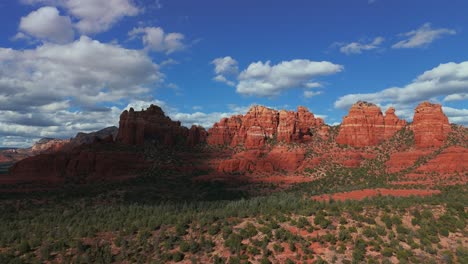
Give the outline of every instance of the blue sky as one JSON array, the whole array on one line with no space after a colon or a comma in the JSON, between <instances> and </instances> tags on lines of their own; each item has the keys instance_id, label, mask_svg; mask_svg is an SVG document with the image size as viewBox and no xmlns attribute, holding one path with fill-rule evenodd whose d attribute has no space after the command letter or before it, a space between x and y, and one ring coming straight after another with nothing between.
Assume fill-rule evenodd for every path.
<instances>
[{"instance_id":1,"label":"blue sky","mask_svg":"<svg viewBox=\"0 0 468 264\"><path fill-rule=\"evenodd\" d=\"M130 106L140 109L154 103L161 105L168 115L188 125L196 123L207 127L222 117L244 112L253 104L260 104L279 109L293 109L302 104L329 124L339 123L351 104L360 99L376 103L384 109L393 105L400 117L411 120L415 106L424 99L442 104L451 122L468 125L468 51L467 18L468 3L464 1L333 0L313 1L267 1L111 0L12 0L0 2L0 142L0 146L26 146L42 137L70 138L80 131L92 131L111 125L117 125L120 112Z\"/></svg>"}]
</instances>

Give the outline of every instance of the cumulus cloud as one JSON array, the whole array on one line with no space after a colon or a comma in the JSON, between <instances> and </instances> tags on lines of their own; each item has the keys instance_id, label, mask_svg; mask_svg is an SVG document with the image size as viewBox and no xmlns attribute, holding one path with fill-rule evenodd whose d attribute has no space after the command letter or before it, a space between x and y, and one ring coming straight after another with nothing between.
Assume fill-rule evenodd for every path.
<instances>
[{"instance_id":1,"label":"cumulus cloud","mask_svg":"<svg viewBox=\"0 0 468 264\"><path fill-rule=\"evenodd\" d=\"M60 16L58 9L54 7L47 6L32 12L26 16L21 18L19 30L32 36L42 40L58 43L67 43L73 41L74 37L74 33L71 19L67 16ZM20 32L18 36L18 37L22 36Z\"/></svg>"},{"instance_id":2,"label":"cumulus cloud","mask_svg":"<svg viewBox=\"0 0 468 264\"><path fill-rule=\"evenodd\" d=\"M234 87L236 85L235 82L228 80L225 76L221 75L217 75L212 79L218 82L221 82Z\"/></svg>"},{"instance_id":3,"label":"cumulus cloud","mask_svg":"<svg viewBox=\"0 0 468 264\"><path fill-rule=\"evenodd\" d=\"M81 33L88 34L92 34L106 31L124 17L137 15L140 11L136 5L134 4L132 0L111 0L113 1L105 0L22 0L23 3L28 4L44 4L62 7L72 16L78 20L75 26Z\"/></svg>"},{"instance_id":4,"label":"cumulus cloud","mask_svg":"<svg viewBox=\"0 0 468 264\"><path fill-rule=\"evenodd\" d=\"M238 62L230 56L225 56L227 57L218 58L214 59L211 63L216 66L214 70L216 74L237 74L238 72Z\"/></svg>"},{"instance_id":5,"label":"cumulus cloud","mask_svg":"<svg viewBox=\"0 0 468 264\"><path fill-rule=\"evenodd\" d=\"M304 97L309 98L322 94L322 92L320 91L304 91Z\"/></svg>"},{"instance_id":6,"label":"cumulus cloud","mask_svg":"<svg viewBox=\"0 0 468 264\"><path fill-rule=\"evenodd\" d=\"M344 53L348 55L353 54L361 54L362 52L379 48L382 43L384 42L384 38L382 37L376 37L375 39L370 42L366 43L361 41L362 42L353 42L346 44L347 43L341 44L337 44L342 47L340 47L340 52Z\"/></svg>"},{"instance_id":7,"label":"cumulus cloud","mask_svg":"<svg viewBox=\"0 0 468 264\"><path fill-rule=\"evenodd\" d=\"M244 95L250 95L262 97L270 97L278 95L286 90L297 88L306 88L308 84L315 83L312 80L317 77L334 74L342 71L344 66L325 61L320 62L301 59L295 59L297 60L285 61L272 66L270 61L264 62L259 61L251 64L244 70L240 74L238 78L239 82L236 87L237 92Z\"/></svg>"},{"instance_id":8,"label":"cumulus cloud","mask_svg":"<svg viewBox=\"0 0 468 264\"><path fill-rule=\"evenodd\" d=\"M369 101L381 105L384 110L390 106L396 107L398 115L407 119L411 119L413 115L413 110L417 103L424 101L439 101L442 97L446 101L466 98L466 93L468 85L468 60L460 63L453 62L442 64L434 68L423 73L410 83L402 87L391 87L374 93L350 94L340 97L334 104L336 108L340 108L347 109L354 103L359 100ZM446 107L444 109L451 111L446 113L451 122L466 124L466 117L457 114L465 113L467 112L455 112L454 108L451 109Z\"/></svg>"},{"instance_id":9,"label":"cumulus cloud","mask_svg":"<svg viewBox=\"0 0 468 264\"><path fill-rule=\"evenodd\" d=\"M239 70L238 67L238 62L230 56L225 56L227 57L222 57L214 59L211 63L215 66L214 71L216 75L213 79L214 81L225 83L230 86L235 86L235 82L228 79L226 76L231 77L235 76L237 75Z\"/></svg>"},{"instance_id":10,"label":"cumulus cloud","mask_svg":"<svg viewBox=\"0 0 468 264\"><path fill-rule=\"evenodd\" d=\"M45 44L34 49L26 50L17 50L0 48L0 108L4 109L16 105L28 105L39 106L59 101L65 98L72 98L77 102L91 104L119 100L123 98L139 95L148 91L145 85L161 81L164 77L159 71L158 65L154 64L148 56L139 51L126 49L117 45L105 44L84 36L78 40L67 45Z\"/></svg>"},{"instance_id":11,"label":"cumulus cloud","mask_svg":"<svg viewBox=\"0 0 468 264\"><path fill-rule=\"evenodd\" d=\"M80 131L91 131L115 124L122 109L118 107L106 107L107 103L119 104L144 97L150 97L151 87L159 85L163 82L164 76L159 70L159 66L152 62L151 58L142 51L127 49L115 44L105 44L84 36L74 42L64 45L46 43L34 49L18 50L7 48L0 48L0 136L23 136L26 140L39 137L70 137Z\"/></svg>"},{"instance_id":12,"label":"cumulus cloud","mask_svg":"<svg viewBox=\"0 0 468 264\"><path fill-rule=\"evenodd\" d=\"M464 125L468 125L468 109L458 109L450 107L444 106L442 107L444 112L447 116L450 122Z\"/></svg>"},{"instance_id":13,"label":"cumulus cloud","mask_svg":"<svg viewBox=\"0 0 468 264\"><path fill-rule=\"evenodd\" d=\"M158 52L163 52L167 54L182 50L186 48L185 44L183 43L184 35L180 33L165 33L163 29L159 27L138 27L140 28L135 28L128 33L131 38L135 38L141 36L143 44L146 49Z\"/></svg>"},{"instance_id":14,"label":"cumulus cloud","mask_svg":"<svg viewBox=\"0 0 468 264\"><path fill-rule=\"evenodd\" d=\"M430 23L423 24L419 29L413 30L399 35L406 38L394 44L392 48L398 49L403 48L414 48L423 47L428 45L437 39L441 38L442 36L449 35L455 35L457 31L450 29L444 28L432 29Z\"/></svg>"},{"instance_id":15,"label":"cumulus cloud","mask_svg":"<svg viewBox=\"0 0 468 264\"><path fill-rule=\"evenodd\" d=\"M446 96L446 97L442 100L447 102L449 101L453 101L468 100L468 93L461 93L457 94L451 94Z\"/></svg>"},{"instance_id":16,"label":"cumulus cloud","mask_svg":"<svg viewBox=\"0 0 468 264\"><path fill-rule=\"evenodd\" d=\"M468 85L468 60L460 63L453 62L442 64L430 70L425 72L419 76L412 82L403 87L391 87L375 93L355 94L350 94L340 97L335 103L335 107L342 108L348 108L355 102L359 100L364 100L376 103L386 103L390 102L409 103L418 102L441 96L447 96L466 92Z\"/></svg>"}]
</instances>

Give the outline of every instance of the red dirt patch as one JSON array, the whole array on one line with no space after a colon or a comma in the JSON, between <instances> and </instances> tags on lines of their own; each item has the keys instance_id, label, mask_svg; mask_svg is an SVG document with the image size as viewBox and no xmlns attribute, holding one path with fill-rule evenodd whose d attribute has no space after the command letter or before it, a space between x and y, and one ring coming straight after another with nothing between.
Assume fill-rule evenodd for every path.
<instances>
[{"instance_id":1,"label":"red dirt patch","mask_svg":"<svg viewBox=\"0 0 468 264\"><path fill-rule=\"evenodd\" d=\"M319 201L326 201L330 200L330 196L334 200L340 201L351 200L361 200L367 197L372 197L380 195L386 196L407 197L414 195L417 196L426 196L435 194L439 194L441 192L438 190L431 190L409 189L386 189L381 188L377 189L368 189L358 190L349 192L330 194L332 195L327 195L313 196L312 199Z\"/></svg>"}]
</instances>

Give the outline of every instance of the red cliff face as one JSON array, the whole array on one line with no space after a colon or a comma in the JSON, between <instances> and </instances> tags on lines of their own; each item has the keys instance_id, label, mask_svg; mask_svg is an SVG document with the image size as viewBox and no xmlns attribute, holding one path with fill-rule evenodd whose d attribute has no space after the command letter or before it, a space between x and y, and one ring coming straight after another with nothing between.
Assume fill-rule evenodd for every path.
<instances>
[{"instance_id":1,"label":"red cliff face","mask_svg":"<svg viewBox=\"0 0 468 264\"><path fill-rule=\"evenodd\" d=\"M447 116L443 113L442 108L440 104L434 104L427 102L423 102L416 107L415 112L413 119L413 123L411 127L414 133L415 140L416 146L424 148L427 147L437 147L443 145L443 143L451 129Z\"/></svg>"},{"instance_id":2,"label":"red cliff face","mask_svg":"<svg viewBox=\"0 0 468 264\"><path fill-rule=\"evenodd\" d=\"M209 131L209 135L207 139L208 144L213 145L228 145L235 146L239 144L243 144L248 148L254 148L263 146L268 139L272 139L276 137L278 141L291 142L305 140L312 135L312 129L317 128L319 131L324 125L323 119L317 118L304 107L299 107L297 112L284 110L278 111L261 106L254 106L249 110L245 116L239 115L228 118L224 118L214 125Z\"/></svg>"},{"instance_id":3,"label":"red cliff face","mask_svg":"<svg viewBox=\"0 0 468 264\"><path fill-rule=\"evenodd\" d=\"M376 145L393 136L395 133L406 125L406 121L398 119L398 118L394 113L394 108L387 109L385 117L382 113L379 107L370 103L359 101L351 107L348 116L344 117L339 133L336 139L336 143L360 147Z\"/></svg>"},{"instance_id":4,"label":"red cliff face","mask_svg":"<svg viewBox=\"0 0 468 264\"><path fill-rule=\"evenodd\" d=\"M119 129L117 137L117 141L130 145L143 145L146 140L153 140L168 145L172 145L182 138L186 138L188 135L188 129L181 126L180 122L173 121L168 117L167 117L159 106L151 105L148 109L140 111L136 111L132 108L128 111L126 110L121 114L119 124Z\"/></svg>"}]
</instances>

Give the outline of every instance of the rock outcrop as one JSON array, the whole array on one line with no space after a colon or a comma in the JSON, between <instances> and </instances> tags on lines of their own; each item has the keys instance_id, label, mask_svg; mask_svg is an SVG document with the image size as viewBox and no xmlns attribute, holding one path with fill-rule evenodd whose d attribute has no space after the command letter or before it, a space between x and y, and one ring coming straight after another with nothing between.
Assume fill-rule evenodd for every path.
<instances>
[{"instance_id":1,"label":"rock outcrop","mask_svg":"<svg viewBox=\"0 0 468 264\"><path fill-rule=\"evenodd\" d=\"M336 139L336 143L350 145L356 147L362 147L376 145L393 136L395 133L406 125L406 120L401 120L394 114L395 110L394 108L389 108L386 112L385 117L382 113L380 108L374 104L361 101L359 101L351 107L348 116L345 116L341 125L339 133Z\"/></svg>"},{"instance_id":2,"label":"rock outcrop","mask_svg":"<svg viewBox=\"0 0 468 264\"><path fill-rule=\"evenodd\" d=\"M468 172L468 149L460 146L451 146L444 150L434 158L429 160L424 164L416 169L416 173L436 173L444 175L445 174L451 174L449 175L460 173L460 174Z\"/></svg>"},{"instance_id":3,"label":"rock outcrop","mask_svg":"<svg viewBox=\"0 0 468 264\"><path fill-rule=\"evenodd\" d=\"M320 130L325 126L323 120L316 117L304 107L299 106L297 112L283 110L279 111L261 106L253 106L244 116L238 115L228 118L222 118L219 122L215 123L208 133L207 143L211 145L226 145L235 146L241 144L248 148L255 148L263 146L269 140L283 141L287 143L295 141L307 141L312 135L314 130Z\"/></svg>"},{"instance_id":4,"label":"rock outcrop","mask_svg":"<svg viewBox=\"0 0 468 264\"><path fill-rule=\"evenodd\" d=\"M84 149L78 148L70 152L58 152L47 154L42 154L27 158L16 163L10 170L10 178L16 182L35 182L61 184L69 182L78 183L84 183L102 180L113 181L138 175L139 171L149 166L142 153L137 153L130 151L98 151L91 149Z\"/></svg>"},{"instance_id":5,"label":"rock outcrop","mask_svg":"<svg viewBox=\"0 0 468 264\"><path fill-rule=\"evenodd\" d=\"M289 149L286 147L279 146L274 148L268 153L258 150L249 150L235 154L229 159L224 160L219 163L218 170L219 172L228 173L250 173L282 171L291 172L300 167L305 158L305 150L300 148L293 149Z\"/></svg>"},{"instance_id":6,"label":"rock outcrop","mask_svg":"<svg viewBox=\"0 0 468 264\"><path fill-rule=\"evenodd\" d=\"M451 128L447 116L443 113L442 108L440 104L434 104L427 102L423 102L416 107L411 127L414 133L415 141L416 146L421 148L430 147L438 147L442 145L450 132Z\"/></svg>"},{"instance_id":7,"label":"rock outcrop","mask_svg":"<svg viewBox=\"0 0 468 264\"><path fill-rule=\"evenodd\" d=\"M79 132L75 137L70 140L70 146L73 147L79 146L85 144L90 144L96 141L104 140L108 141L112 140L113 141L117 138L118 128L114 126L112 126L100 130L95 132L87 133Z\"/></svg>"},{"instance_id":8,"label":"rock outcrop","mask_svg":"<svg viewBox=\"0 0 468 264\"><path fill-rule=\"evenodd\" d=\"M118 136L116 140L125 144L132 145L143 145L146 140L150 140L170 146L185 140L188 135L188 128L181 126L180 121L173 121L168 117L167 117L159 106L151 105L148 109L140 111L136 111L132 108L123 112L120 116Z\"/></svg>"},{"instance_id":9,"label":"rock outcrop","mask_svg":"<svg viewBox=\"0 0 468 264\"><path fill-rule=\"evenodd\" d=\"M43 138L41 139L32 145L31 149L32 155L36 155L38 154L55 152L61 150L64 146L70 142L70 140L68 139L61 139L47 138Z\"/></svg>"},{"instance_id":10,"label":"rock outcrop","mask_svg":"<svg viewBox=\"0 0 468 264\"><path fill-rule=\"evenodd\" d=\"M202 127L200 126L192 125L192 126L188 132L187 142L188 146L193 146L197 145L201 143L205 143L208 135L207 131Z\"/></svg>"}]
</instances>

